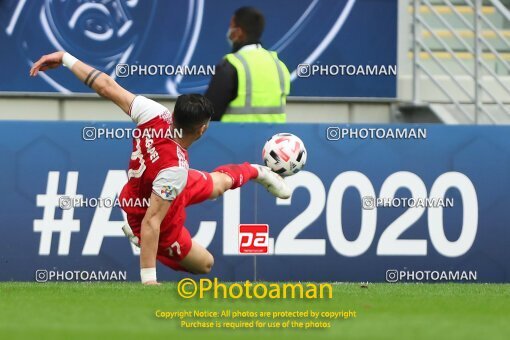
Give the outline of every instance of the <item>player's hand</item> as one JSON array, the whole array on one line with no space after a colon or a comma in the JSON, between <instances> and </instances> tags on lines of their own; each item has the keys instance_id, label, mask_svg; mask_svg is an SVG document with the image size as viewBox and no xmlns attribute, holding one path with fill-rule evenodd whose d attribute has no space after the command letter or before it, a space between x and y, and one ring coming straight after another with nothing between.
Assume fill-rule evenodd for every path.
<instances>
[{"instance_id":1,"label":"player's hand","mask_svg":"<svg viewBox=\"0 0 510 340\"><path fill-rule=\"evenodd\" d=\"M59 52L55 52L47 55L42 56L33 66L30 71L30 76L34 77L35 76L37 75L39 71L46 71L46 70L55 68L61 65L64 52L60 51Z\"/></svg>"},{"instance_id":2,"label":"player's hand","mask_svg":"<svg viewBox=\"0 0 510 340\"><path fill-rule=\"evenodd\" d=\"M142 284L145 285L156 285L158 286L162 284L156 281L149 281Z\"/></svg>"}]
</instances>

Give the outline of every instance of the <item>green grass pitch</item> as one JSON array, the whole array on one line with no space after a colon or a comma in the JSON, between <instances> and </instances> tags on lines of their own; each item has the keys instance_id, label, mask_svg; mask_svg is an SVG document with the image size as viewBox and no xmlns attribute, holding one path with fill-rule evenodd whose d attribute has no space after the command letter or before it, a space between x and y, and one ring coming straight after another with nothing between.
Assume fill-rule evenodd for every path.
<instances>
[{"instance_id":1,"label":"green grass pitch","mask_svg":"<svg viewBox=\"0 0 510 340\"><path fill-rule=\"evenodd\" d=\"M0 334L3 339L214 339L336 339L492 339L510 339L510 284L370 284L364 289L358 284L339 284L334 286L334 297L330 300L263 300L183 299L177 295L176 283L167 283L158 287L144 287L137 283L0 283ZM259 311L311 310L320 311L356 310L358 317L345 320L332 321L330 329L248 329L228 330L182 329L178 320L157 319L154 314L157 309L166 311L197 310L221 311L225 309Z\"/></svg>"}]
</instances>

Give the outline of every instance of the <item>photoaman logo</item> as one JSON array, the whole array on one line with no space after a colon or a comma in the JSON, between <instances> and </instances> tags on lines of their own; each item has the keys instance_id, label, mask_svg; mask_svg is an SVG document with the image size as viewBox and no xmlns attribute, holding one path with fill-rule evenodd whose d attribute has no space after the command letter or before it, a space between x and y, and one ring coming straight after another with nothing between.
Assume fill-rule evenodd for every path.
<instances>
[{"instance_id":1,"label":"photoaman logo","mask_svg":"<svg viewBox=\"0 0 510 340\"><path fill-rule=\"evenodd\" d=\"M241 224L239 227L239 243L239 254L268 254L269 234L269 225L265 224Z\"/></svg>"},{"instance_id":2,"label":"photoaman logo","mask_svg":"<svg viewBox=\"0 0 510 340\"><path fill-rule=\"evenodd\" d=\"M221 283L217 278L212 279L204 278L197 281L191 278L184 278L177 283L177 292L183 299L197 298L202 299L207 296L216 299L238 299L242 298L255 299L333 299L333 288L331 283L271 283L259 282L253 283L248 280L244 282Z\"/></svg>"}]
</instances>

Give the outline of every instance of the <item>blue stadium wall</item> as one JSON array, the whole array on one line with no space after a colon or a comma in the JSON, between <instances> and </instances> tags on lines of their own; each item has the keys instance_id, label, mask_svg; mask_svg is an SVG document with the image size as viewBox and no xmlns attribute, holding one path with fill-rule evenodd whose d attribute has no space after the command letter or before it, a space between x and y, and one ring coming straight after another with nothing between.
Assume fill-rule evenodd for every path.
<instances>
[{"instance_id":1,"label":"blue stadium wall","mask_svg":"<svg viewBox=\"0 0 510 340\"><path fill-rule=\"evenodd\" d=\"M62 70L29 80L28 71L32 63L42 55L57 50L65 50L88 63L117 78L120 84L136 93L173 95L192 92L204 93L211 75L172 75L116 77L117 64L139 65L162 65L215 66L230 49L226 39L229 20L240 2L233 0L211 1L198 0L180 1L116 1L92 4L85 1L34 1L3 0L0 4L0 45L5 53L0 53L0 64L9 66L0 69L0 91L60 92L65 93L89 91L68 72ZM262 41L266 48L277 51L292 73L291 96L396 98L396 77L394 73L378 72L379 75L330 75L298 76L298 65L303 64L318 68L333 66L330 73L338 72L338 65L349 66L358 68L375 67L396 70L397 56L397 0L278 0L260 0L253 3L266 15L266 29Z\"/></svg>"},{"instance_id":2,"label":"blue stadium wall","mask_svg":"<svg viewBox=\"0 0 510 340\"><path fill-rule=\"evenodd\" d=\"M510 230L508 226L510 219L510 154L509 127L433 126L338 126L342 129L378 129L379 133L418 129L426 132L426 138L391 139L365 138L342 138L326 125L212 125L207 134L190 149L190 163L193 168L209 171L223 163L261 162L261 149L265 140L275 133L285 131L299 135L308 148L308 162L303 172L287 179L294 190L290 201L278 201L259 186L250 183L220 199L189 208L186 224L192 235L215 255L215 265L211 275L226 280L258 279L263 280L394 281L393 271L447 271L476 273L477 282L510 282ZM114 123L60 122L3 122L0 126L0 147L2 151L0 246L0 280L33 281L36 270L125 270L129 280L139 280L138 257L121 231L123 216L119 208L77 208L65 211L44 201L46 194L53 189L57 195L66 195L66 187L75 177L77 193L89 198L117 195L127 179L126 171L131 150L129 138L84 140L84 127L99 129L131 128L132 124ZM237 255L237 228L239 223L266 223L270 225L271 254L256 256ZM382 207L363 210L361 197L373 195L383 197L426 197L441 196L454 201L453 207L429 208ZM161 267L157 275L163 280L175 280L183 275ZM49 185L50 176L58 176L58 185ZM412 276L403 279L414 281Z\"/></svg>"}]
</instances>

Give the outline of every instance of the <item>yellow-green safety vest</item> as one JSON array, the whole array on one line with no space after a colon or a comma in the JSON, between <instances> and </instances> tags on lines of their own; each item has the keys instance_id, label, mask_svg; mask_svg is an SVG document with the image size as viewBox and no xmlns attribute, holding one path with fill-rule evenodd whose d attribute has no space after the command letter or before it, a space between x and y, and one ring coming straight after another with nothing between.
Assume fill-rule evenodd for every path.
<instances>
[{"instance_id":1,"label":"yellow-green safety vest","mask_svg":"<svg viewBox=\"0 0 510 340\"><path fill-rule=\"evenodd\" d=\"M276 52L259 47L259 48L241 51L234 53L226 54L225 59L233 65L237 71L238 81L238 89L237 96L234 100L230 102L228 107L221 119L222 122L249 122L272 123L286 123L286 117L285 112L286 98L290 90L290 77L288 69L283 62L279 60Z\"/></svg>"}]
</instances>

